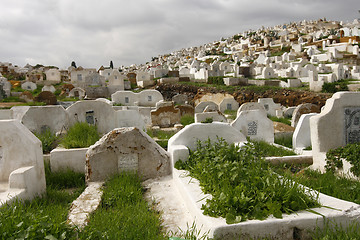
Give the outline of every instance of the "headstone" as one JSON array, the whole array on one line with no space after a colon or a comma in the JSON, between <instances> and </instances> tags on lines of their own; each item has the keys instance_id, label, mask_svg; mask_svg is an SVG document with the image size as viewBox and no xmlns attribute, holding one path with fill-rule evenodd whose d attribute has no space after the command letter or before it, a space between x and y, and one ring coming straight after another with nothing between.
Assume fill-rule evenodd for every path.
<instances>
[{"instance_id":1,"label":"headstone","mask_svg":"<svg viewBox=\"0 0 360 240\"><path fill-rule=\"evenodd\" d=\"M169 175L171 174L170 162L168 153L143 131L133 127L128 128L118 128L111 131L105 135L96 143L90 147L86 154L86 181L89 182L103 181L115 174L124 171L137 172L143 181L144 180Z\"/></svg>"},{"instance_id":2,"label":"headstone","mask_svg":"<svg viewBox=\"0 0 360 240\"><path fill-rule=\"evenodd\" d=\"M44 193L46 189L44 165L41 143L28 129L17 120L0 120L0 206L7 202L7 204L16 199L23 200L33 198Z\"/></svg>"},{"instance_id":3,"label":"headstone","mask_svg":"<svg viewBox=\"0 0 360 240\"><path fill-rule=\"evenodd\" d=\"M223 101L219 104L219 108L220 112L224 113L225 111L226 110L237 111L239 107L239 103L232 97L233 98L224 98Z\"/></svg>"},{"instance_id":4,"label":"headstone","mask_svg":"<svg viewBox=\"0 0 360 240\"><path fill-rule=\"evenodd\" d=\"M32 91L36 89L37 89L37 85L35 83L27 81L28 82L25 82L21 84L21 88L28 91Z\"/></svg>"},{"instance_id":5,"label":"headstone","mask_svg":"<svg viewBox=\"0 0 360 240\"><path fill-rule=\"evenodd\" d=\"M241 111L256 110L261 110L265 112L265 110L264 106L256 102L246 102L248 103L243 103L238 109L237 113L237 117L239 115Z\"/></svg>"},{"instance_id":6,"label":"headstone","mask_svg":"<svg viewBox=\"0 0 360 240\"><path fill-rule=\"evenodd\" d=\"M209 139L214 142L218 140L219 138L223 138L226 142L231 143L236 143L245 142L246 140L245 136L233 127L226 123L213 122L213 123L204 124L202 123L194 123L186 126L172 137L168 140L168 152L170 153L171 159L173 165L179 160L186 161L189 156L189 150L195 150L197 146L197 140L204 141Z\"/></svg>"},{"instance_id":7,"label":"headstone","mask_svg":"<svg viewBox=\"0 0 360 240\"><path fill-rule=\"evenodd\" d=\"M318 114L316 113L311 113L307 114L303 114L300 118L293 134L292 143L293 141L293 149L303 149L311 146L310 124L310 120L309 122L310 117L315 116Z\"/></svg>"},{"instance_id":8,"label":"headstone","mask_svg":"<svg viewBox=\"0 0 360 240\"><path fill-rule=\"evenodd\" d=\"M195 113L195 119L194 117L195 123L201 123L209 121L211 119L212 122L222 122L226 123L227 121L227 119L221 112L217 111L210 111L212 112Z\"/></svg>"},{"instance_id":9,"label":"headstone","mask_svg":"<svg viewBox=\"0 0 360 240\"><path fill-rule=\"evenodd\" d=\"M180 110L180 114L181 116L188 115L194 116L195 111L193 106L187 104L183 105L179 105L174 107Z\"/></svg>"},{"instance_id":10,"label":"headstone","mask_svg":"<svg viewBox=\"0 0 360 240\"><path fill-rule=\"evenodd\" d=\"M200 113L204 112L205 108L209 106L211 106L209 107L215 110L218 110L218 105L216 103L209 101L203 101L205 102L201 102L195 106L195 113Z\"/></svg>"},{"instance_id":11,"label":"headstone","mask_svg":"<svg viewBox=\"0 0 360 240\"><path fill-rule=\"evenodd\" d=\"M260 110L248 110L246 111L241 111L235 120L230 124L235 128L248 137L252 140L262 140L270 143L274 143L274 129L273 122L269 119L264 111Z\"/></svg>"},{"instance_id":12,"label":"headstone","mask_svg":"<svg viewBox=\"0 0 360 240\"><path fill-rule=\"evenodd\" d=\"M55 87L52 85L45 85L42 89L42 91L49 91L53 93L56 91Z\"/></svg>"},{"instance_id":13,"label":"headstone","mask_svg":"<svg viewBox=\"0 0 360 240\"><path fill-rule=\"evenodd\" d=\"M321 109L319 106L311 103L305 103L297 106L294 111L292 116L291 125L292 127L296 128L296 126L302 114L315 113L320 113Z\"/></svg>"},{"instance_id":14,"label":"headstone","mask_svg":"<svg viewBox=\"0 0 360 240\"><path fill-rule=\"evenodd\" d=\"M350 143L355 143L360 141L360 93L356 92L337 92L329 99L327 101L320 114L313 116L310 120L311 138L313 155L314 157L313 162L313 167L322 170L324 169L325 161L325 155L328 150L340 147Z\"/></svg>"},{"instance_id":15,"label":"headstone","mask_svg":"<svg viewBox=\"0 0 360 240\"><path fill-rule=\"evenodd\" d=\"M181 114L179 109L175 108L173 102L167 102L161 101L156 104L156 110L151 111L151 114L152 126L169 127L171 127L178 123L180 123Z\"/></svg>"},{"instance_id":16,"label":"headstone","mask_svg":"<svg viewBox=\"0 0 360 240\"><path fill-rule=\"evenodd\" d=\"M295 107L289 107L285 109L284 113L284 117L289 118L291 118L295 109L297 108Z\"/></svg>"},{"instance_id":17,"label":"headstone","mask_svg":"<svg viewBox=\"0 0 360 240\"><path fill-rule=\"evenodd\" d=\"M3 87L4 86L0 85L0 101L4 100L2 99L5 98L6 94L5 96L5 90L4 92Z\"/></svg>"},{"instance_id":18,"label":"headstone","mask_svg":"<svg viewBox=\"0 0 360 240\"><path fill-rule=\"evenodd\" d=\"M281 105L279 104L274 103L274 102L272 98L259 98L258 101L259 105L260 103L264 108L267 114L271 116L277 116L280 114L278 113L277 115L277 111L281 111Z\"/></svg>"},{"instance_id":19,"label":"headstone","mask_svg":"<svg viewBox=\"0 0 360 240\"><path fill-rule=\"evenodd\" d=\"M188 96L184 94L178 94L172 97L172 101L173 101L175 105L180 104L184 104L188 102Z\"/></svg>"},{"instance_id":20,"label":"headstone","mask_svg":"<svg viewBox=\"0 0 360 240\"><path fill-rule=\"evenodd\" d=\"M19 97L21 99L28 103L29 102L33 102L34 98L31 92L27 91L25 91L21 93Z\"/></svg>"}]
</instances>

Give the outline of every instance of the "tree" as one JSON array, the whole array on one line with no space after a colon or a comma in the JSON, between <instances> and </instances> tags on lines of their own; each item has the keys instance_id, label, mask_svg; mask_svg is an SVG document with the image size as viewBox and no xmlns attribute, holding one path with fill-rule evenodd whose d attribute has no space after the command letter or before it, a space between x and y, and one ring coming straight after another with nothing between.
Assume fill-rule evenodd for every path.
<instances>
[{"instance_id":1,"label":"tree","mask_svg":"<svg viewBox=\"0 0 360 240\"><path fill-rule=\"evenodd\" d=\"M72 61L71 66L75 68L77 68L75 61Z\"/></svg>"},{"instance_id":2,"label":"tree","mask_svg":"<svg viewBox=\"0 0 360 240\"><path fill-rule=\"evenodd\" d=\"M114 62L110 61L110 68L113 69L113 63Z\"/></svg>"}]
</instances>

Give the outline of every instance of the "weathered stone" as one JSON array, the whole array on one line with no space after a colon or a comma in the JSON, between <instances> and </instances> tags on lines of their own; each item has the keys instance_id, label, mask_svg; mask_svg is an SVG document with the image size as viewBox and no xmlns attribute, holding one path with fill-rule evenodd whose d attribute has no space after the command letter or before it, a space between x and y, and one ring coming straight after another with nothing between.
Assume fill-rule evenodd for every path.
<instances>
[{"instance_id":1,"label":"weathered stone","mask_svg":"<svg viewBox=\"0 0 360 240\"><path fill-rule=\"evenodd\" d=\"M241 111L256 110L261 110L265 112L265 110L264 106L256 102L248 102L243 104L238 108L237 115L237 116L239 115Z\"/></svg>"},{"instance_id":2,"label":"weathered stone","mask_svg":"<svg viewBox=\"0 0 360 240\"><path fill-rule=\"evenodd\" d=\"M184 94L179 94L175 95L172 99L172 100L174 103L175 104L184 104L188 102L188 96Z\"/></svg>"},{"instance_id":3,"label":"weathered stone","mask_svg":"<svg viewBox=\"0 0 360 240\"><path fill-rule=\"evenodd\" d=\"M320 113L321 109L318 105L313 104L309 103L304 103L306 104L301 104L295 108L294 112L293 113L291 122L291 126L295 128L302 114L315 113Z\"/></svg>"},{"instance_id":4,"label":"weathered stone","mask_svg":"<svg viewBox=\"0 0 360 240\"><path fill-rule=\"evenodd\" d=\"M171 174L170 162L168 153L151 138L145 133L137 128L132 127L128 128L120 128L112 130L100 139L100 140L90 147L86 154L86 182L103 181L112 175L124 171L133 171L138 173L143 180Z\"/></svg>"},{"instance_id":5,"label":"weathered stone","mask_svg":"<svg viewBox=\"0 0 360 240\"><path fill-rule=\"evenodd\" d=\"M25 91L21 93L19 97L21 99L28 103L29 102L33 102L34 98L31 92L27 91Z\"/></svg>"},{"instance_id":6,"label":"weathered stone","mask_svg":"<svg viewBox=\"0 0 360 240\"><path fill-rule=\"evenodd\" d=\"M174 108L173 102L169 102L161 101L156 104L156 110L151 111L151 115L152 125L155 126L166 127L170 127L174 126L174 124L180 123L180 117L181 119L180 110L176 108Z\"/></svg>"},{"instance_id":7,"label":"weathered stone","mask_svg":"<svg viewBox=\"0 0 360 240\"><path fill-rule=\"evenodd\" d=\"M186 115L190 115L193 116L195 112L194 107L193 107L190 105L179 105L174 107L180 110L180 115L182 116Z\"/></svg>"},{"instance_id":8,"label":"weathered stone","mask_svg":"<svg viewBox=\"0 0 360 240\"><path fill-rule=\"evenodd\" d=\"M216 103L209 101L205 102L201 102L197 105L196 105L195 109L195 113L200 113L204 112L204 111L206 108L211 111L217 111L218 109L218 105Z\"/></svg>"}]
</instances>

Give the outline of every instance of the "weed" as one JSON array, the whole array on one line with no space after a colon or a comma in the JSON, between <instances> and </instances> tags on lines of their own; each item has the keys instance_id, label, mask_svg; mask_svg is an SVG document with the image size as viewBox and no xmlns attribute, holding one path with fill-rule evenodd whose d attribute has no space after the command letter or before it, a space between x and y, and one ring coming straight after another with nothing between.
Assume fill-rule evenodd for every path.
<instances>
[{"instance_id":1,"label":"weed","mask_svg":"<svg viewBox=\"0 0 360 240\"><path fill-rule=\"evenodd\" d=\"M352 165L350 169L350 170L355 176L360 177L360 161L359 157L360 151L360 146L359 142L354 144L349 144L344 147L341 147L334 149L329 150L326 155L326 164L325 169L328 171L335 172L335 170L340 169L344 166L343 165L342 159L346 159Z\"/></svg>"},{"instance_id":2,"label":"weed","mask_svg":"<svg viewBox=\"0 0 360 240\"><path fill-rule=\"evenodd\" d=\"M265 157L288 156L295 155L297 154L293 151L278 147L275 146L268 143L264 141L251 141L256 152L259 156Z\"/></svg>"},{"instance_id":3,"label":"weed","mask_svg":"<svg viewBox=\"0 0 360 240\"><path fill-rule=\"evenodd\" d=\"M315 240L339 240L337 239L346 240L350 240L359 239L360 233L360 227L358 222L354 221L351 222L348 226L344 227L340 224L340 225L334 222L327 220L323 229L316 227L314 231L310 231L311 238Z\"/></svg>"},{"instance_id":4,"label":"weed","mask_svg":"<svg viewBox=\"0 0 360 240\"><path fill-rule=\"evenodd\" d=\"M205 120L200 123L212 123L213 121L213 119L211 118L206 118Z\"/></svg>"},{"instance_id":5,"label":"weed","mask_svg":"<svg viewBox=\"0 0 360 240\"><path fill-rule=\"evenodd\" d=\"M51 130L47 128L45 131L39 133L35 132L34 134L42 143L43 153L50 153L51 150L55 148L56 148L58 138L55 133L51 132Z\"/></svg>"},{"instance_id":6,"label":"weed","mask_svg":"<svg viewBox=\"0 0 360 240\"><path fill-rule=\"evenodd\" d=\"M290 135L288 136L284 136L276 137L274 140L275 143L289 148L292 148L292 136Z\"/></svg>"},{"instance_id":7,"label":"weed","mask_svg":"<svg viewBox=\"0 0 360 240\"><path fill-rule=\"evenodd\" d=\"M183 116L182 116L180 120L180 123L184 126L194 123L194 116L192 115L187 114Z\"/></svg>"},{"instance_id":8,"label":"weed","mask_svg":"<svg viewBox=\"0 0 360 240\"><path fill-rule=\"evenodd\" d=\"M99 140L100 136L97 130L97 127L93 125L90 125L84 122L78 122L71 126L67 132L67 133L61 141L61 145L65 147L66 148L79 148L88 147L94 144L95 142Z\"/></svg>"},{"instance_id":9,"label":"weed","mask_svg":"<svg viewBox=\"0 0 360 240\"><path fill-rule=\"evenodd\" d=\"M190 158L185 162L180 161L176 162L175 167L189 171L190 176L198 179L204 192L212 195L212 199L208 199L202 207L204 214L216 217L221 216L226 218L227 223L235 223L251 219L264 219L270 215L281 219L283 212L290 213L300 210L319 206L317 200L317 196L311 195L309 191L297 183L287 178L283 178L273 172L266 161L258 155L252 144L247 144L241 148L234 146L233 144L229 145L226 141L220 139L215 143L211 143L209 140L203 143L199 141L196 151L190 151Z\"/></svg>"},{"instance_id":10,"label":"weed","mask_svg":"<svg viewBox=\"0 0 360 240\"><path fill-rule=\"evenodd\" d=\"M280 122L288 125L291 126L291 118L286 118L282 117L280 118L273 116L268 115L268 118L273 121L276 122Z\"/></svg>"}]
</instances>

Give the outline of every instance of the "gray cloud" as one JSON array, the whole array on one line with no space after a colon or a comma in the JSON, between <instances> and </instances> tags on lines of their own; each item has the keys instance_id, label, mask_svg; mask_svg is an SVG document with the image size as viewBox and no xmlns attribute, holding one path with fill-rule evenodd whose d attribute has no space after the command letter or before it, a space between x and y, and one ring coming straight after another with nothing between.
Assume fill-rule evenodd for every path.
<instances>
[{"instance_id":1,"label":"gray cloud","mask_svg":"<svg viewBox=\"0 0 360 240\"><path fill-rule=\"evenodd\" d=\"M255 0L136 0L130 1L120 0L106 0L102 1L88 0L3 0L0 12L0 61L8 61L22 66L27 63L36 64L56 65L63 68L69 66L74 59L77 64L86 67L98 67L102 65L108 65L110 60L114 61L115 66L137 63L144 63L153 57L186 47L197 46L250 29L256 29L262 26L270 26L307 19L312 20L325 17L332 20L351 20L358 17L358 0L350 0L345 3L332 0L277 0L273 1Z\"/></svg>"}]
</instances>

